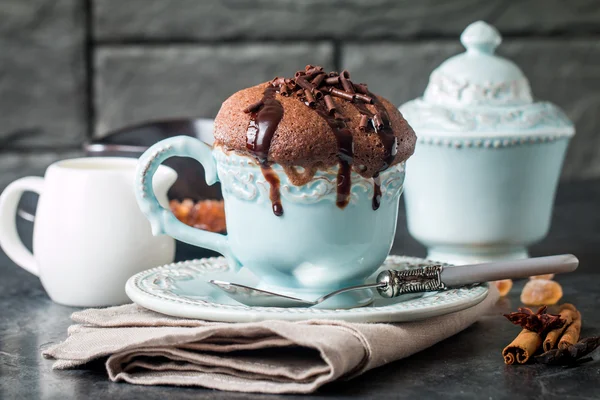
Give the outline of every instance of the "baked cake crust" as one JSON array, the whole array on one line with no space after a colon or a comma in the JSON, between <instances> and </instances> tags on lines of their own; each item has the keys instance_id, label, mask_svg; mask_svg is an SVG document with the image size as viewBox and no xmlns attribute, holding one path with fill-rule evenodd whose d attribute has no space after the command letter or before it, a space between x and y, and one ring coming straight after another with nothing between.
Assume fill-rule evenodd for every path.
<instances>
[{"instance_id":1,"label":"baked cake crust","mask_svg":"<svg viewBox=\"0 0 600 400\"><path fill-rule=\"evenodd\" d=\"M300 166L310 170L328 168L339 164L337 139L328 123L314 110L293 96L284 96L277 92L274 98L283 106L283 115L271 140L267 159L267 163L277 163L284 167L295 184L303 184L301 177L294 179L292 166ZM247 134L251 116L245 109L261 100L264 91L272 82L267 82L236 92L224 102L216 118L214 131L215 145L247 155L253 155L247 148ZM344 116L346 125L352 134L353 152L352 169L366 178L373 177L385 167L386 152L380 136L372 131L361 131L359 127L361 120L361 112L352 102L336 97L332 97L338 112ZM397 140L397 152L391 165L397 164L407 159L413 154L416 141L416 134L394 105L384 98L376 96L389 115L389 126ZM363 104L373 115L377 112L375 104Z\"/></svg>"}]
</instances>

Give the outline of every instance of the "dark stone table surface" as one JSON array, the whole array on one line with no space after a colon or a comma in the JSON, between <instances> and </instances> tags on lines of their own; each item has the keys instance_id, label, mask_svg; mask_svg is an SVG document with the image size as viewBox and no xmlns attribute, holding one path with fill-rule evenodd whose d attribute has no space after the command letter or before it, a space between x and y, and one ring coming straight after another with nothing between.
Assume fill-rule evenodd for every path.
<instances>
[{"instance_id":1,"label":"dark stone table surface","mask_svg":"<svg viewBox=\"0 0 600 400\"><path fill-rule=\"evenodd\" d=\"M465 331L409 358L378 368L350 381L333 383L322 388L309 398L354 398L375 399L398 398L434 399L600 399L600 355L596 353L594 361L575 368L549 367L539 365L505 366L501 356L501 349L520 332L500 315L519 306L519 294L524 282L517 282L508 298L501 299L493 311ZM65 339L73 309L52 303L45 293L38 279L16 266L0 251L0 399L145 399L179 398L183 399L296 398L304 396L275 396L221 392L199 388L149 387L109 382L101 362L82 370L52 371L50 362L40 356L40 346ZM582 311L584 323L583 336L600 335L600 292L598 282L600 275L600 180L561 184L558 192L551 230L547 238L530 249L533 256L566 253L572 253L580 257L581 267L574 273L556 278L564 288L564 301L572 302ZM398 231L393 253L423 256L425 250L406 233L405 213L401 209ZM20 221L19 226L22 235L30 242L31 223ZM191 257L189 249L179 248L178 258Z\"/></svg>"}]
</instances>

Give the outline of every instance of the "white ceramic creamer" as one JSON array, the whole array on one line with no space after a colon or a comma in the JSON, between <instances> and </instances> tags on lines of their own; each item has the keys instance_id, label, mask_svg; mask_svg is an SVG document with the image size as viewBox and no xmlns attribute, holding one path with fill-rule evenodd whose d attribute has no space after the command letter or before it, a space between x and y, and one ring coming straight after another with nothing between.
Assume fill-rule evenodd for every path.
<instances>
[{"instance_id":1,"label":"white ceramic creamer","mask_svg":"<svg viewBox=\"0 0 600 400\"><path fill-rule=\"evenodd\" d=\"M175 241L167 236L156 237L152 235L150 224L137 206L133 186L137 159L98 157L65 160L49 165L44 177L26 177L11 183L0 196L0 245L9 257L18 265L38 276L50 297L57 303L73 306L90 307L115 305L130 302L125 293L125 283L129 277L143 270L174 261ZM33 255L22 243L17 233L15 218L19 199L24 191L32 191L40 195L36 213L33 242ZM177 177L175 171L162 165L156 173L153 186L158 199L164 206L168 206L167 191Z\"/></svg>"}]
</instances>

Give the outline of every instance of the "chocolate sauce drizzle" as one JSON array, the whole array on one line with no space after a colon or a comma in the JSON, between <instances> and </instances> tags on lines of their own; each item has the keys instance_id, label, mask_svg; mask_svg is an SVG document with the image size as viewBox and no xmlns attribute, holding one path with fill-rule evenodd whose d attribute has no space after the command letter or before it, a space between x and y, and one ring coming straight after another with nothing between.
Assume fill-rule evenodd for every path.
<instances>
[{"instance_id":1,"label":"chocolate sauce drizzle","mask_svg":"<svg viewBox=\"0 0 600 400\"><path fill-rule=\"evenodd\" d=\"M383 125L375 126L375 130L379 137L384 147L386 154L383 164L379 172L381 172L389 168L392 164L397 154L398 148L398 141L391 127L388 113L384 106L377 97L373 95L369 92L372 98L377 111L381 117Z\"/></svg>"},{"instance_id":2,"label":"chocolate sauce drizzle","mask_svg":"<svg viewBox=\"0 0 600 400\"><path fill-rule=\"evenodd\" d=\"M280 181L278 176L272 168L261 163L261 168L263 175L269 184L270 186L270 191L269 195L272 205L273 213L277 216L283 215L283 208L281 203L280 186Z\"/></svg>"},{"instance_id":3,"label":"chocolate sauce drizzle","mask_svg":"<svg viewBox=\"0 0 600 400\"><path fill-rule=\"evenodd\" d=\"M382 192L381 194L381 186L379 173L378 173L373 177L374 183L374 194L372 200L372 206L373 210L377 210L380 206Z\"/></svg>"},{"instance_id":4,"label":"chocolate sauce drizzle","mask_svg":"<svg viewBox=\"0 0 600 400\"><path fill-rule=\"evenodd\" d=\"M374 184L374 193L372 201L372 206L373 210L377 210L380 205L381 191L380 184L379 173L385 170L391 166L397 154L398 143L397 139L392 130L387 111L381 102L371 92L367 91L373 102L377 110L377 114L372 113L363 103L353 103L360 113L368 118L372 122L365 127L365 132L373 130L377 133L384 147L385 155L383 164L379 171L373 176ZM382 125L377 125L373 122L375 115L379 115L378 120Z\"/></svg>"},{"instance_id":5,"label":"chocolate sauce drizzle","mask_svg":"<svg viewBox=\"0 0 600 400\"><path fill-rule=\"evenodd\" d=\"M270 183L270 197L274 214L278 216L284 215L281 202L279 178L268 162L268 157L271 141L283 116L283 106L274 98L278 92L281 96L293 96L315 110L329 125L337 140L339 166L337 176L337 192L336 205L343 209L349 203L351 187L351 178L353 158L353 142L352 133L346 123L347 119L338 112L331 97L337 97L352 103L361 114L360 130L368 134L374 132L378 134L385 151L384 162L379 171L373 176L374 192L371 206L375 211L380 207L381 193L379 173L392 165L397 153L398 142L392 130L387 110L377 97L370 92L365 84L355 84L351 82L349 71L344 71L340 74L333 72L326 74L321 67L307 65L304 71L296 72L294 79L274 78L265 89L261 100L248 106L244 111L251 114L247 132L246 148L258 158L264 178ZM376 112L371 112L365 104L373 104Z\"/></svg>"},{"instance_id":6,"label":"chocolate sauce drizzle","mask_svg":"<svg viewBox=\"0 0 600 400\"><path fill-rule=\"evenodd\" d=\"M277 87L268 86L264 91L262 100L250 106L245 111L252 113L247 131L247 137L246 148L256 156L262 165L266 165L271 142L274 134L283 116L283 107L279 101L274 98L277 92Z\"/></svg>"},{"instance_id":7,"label":"chocolate sauce drizzle","mask_svg":"<svg viewBox=\"0 0 600 400\"><path fill-rule=\"evenodd\" d=\"M352 141L352 133L343 120L334 118L330 116L323 104L319 104L316 108L317 113L327 122L336 137L338 148L337 156L339 160L339 164L337 176L337 192L336 205L342 209L348 205L350 197L351 183L351 165L353 160Z\"/></svg>"},{"instance_id":8,"label":"chocolate sauce drizzle","mask_svg":"<svg viewBox=\"0 0 600 400\"><path fill-rule=\"evenodd\" d=\"M246 137L247 137L246 148L256 156L260 164L263 175L270 185L270 198L272 205L273 212L277 217L283 215L283 208L281 202L280 189L280 181L277 175L268 162L268 155L272 139L283 116L283 107L279 101L275 99L277 88L269 85L263 92L263 98L258 102L243 110L251 114Z\"/></svg>"}]
</instances>

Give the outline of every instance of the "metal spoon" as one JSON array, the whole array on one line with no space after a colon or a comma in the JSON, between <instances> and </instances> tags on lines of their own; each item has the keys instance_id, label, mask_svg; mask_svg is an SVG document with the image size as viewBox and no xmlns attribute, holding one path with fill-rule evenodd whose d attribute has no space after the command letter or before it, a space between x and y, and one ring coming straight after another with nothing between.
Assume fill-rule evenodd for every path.
<instances>
[{"instance_id":1,"label":"metal spoon","mask_svg":"<svg viewBox=\"0 0 600 400\"><path fill-rule=\"evenodd\" d=\"M506 279L524 278L535 275L564 273L573 271L578 267L579 261L574 255L567 254L553 256L516 260L511 260L479 264L446 267L440 264L429 265L405 270L384 270L378 275L375 283L366 284L339 289L312 301L289 296L234 283L216 280L209 280L210 284L224 292L227 296L241 303L249 306L270 307L311 307L327 300L341 293L363 289L374 288L383 298L392 298L403 294L442 290L452 287L458 287L476 283Z\"/></svg>"}]
</instances>

